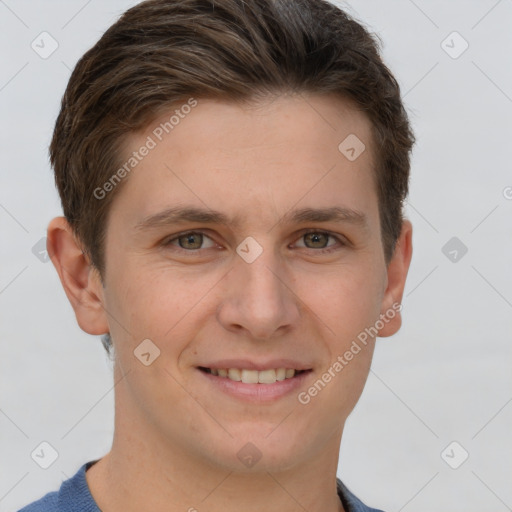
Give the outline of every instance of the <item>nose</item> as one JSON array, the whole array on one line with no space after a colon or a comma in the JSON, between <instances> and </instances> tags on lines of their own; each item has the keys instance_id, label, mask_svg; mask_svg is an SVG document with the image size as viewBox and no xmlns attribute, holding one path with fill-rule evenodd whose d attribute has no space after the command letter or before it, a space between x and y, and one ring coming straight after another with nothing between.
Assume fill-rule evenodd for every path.
<instances>
[{"instance_id":1,"label":"nose","mask_svg":"<svg viewBox=\"0 0 512 512\"><path fill-rule=\"evenodd\" d=\"M225 329L239 334L244 331L249 338L264 340L290 330L297 325L300 318L300 302L298 298L293 292L290 274L279 260L270 250L264 251L253 263L248 263L241 258L236 258L233 269L227 275L224 284L222 301L218 310L218 319Z\"/></svg>"}]
</instances>

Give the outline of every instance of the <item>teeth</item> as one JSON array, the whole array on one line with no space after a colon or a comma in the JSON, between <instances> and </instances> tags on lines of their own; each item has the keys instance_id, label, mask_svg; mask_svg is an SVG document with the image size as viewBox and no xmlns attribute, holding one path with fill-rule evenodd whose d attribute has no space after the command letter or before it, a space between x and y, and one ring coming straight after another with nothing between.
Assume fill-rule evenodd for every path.
<instances>
[{"instance_id":1,"label":"teeth","mask_svg":"<svg viewBox=\"0 0 512 512\"><path fill-rule=\"evenodd\" d=\"M286 369L286 372L285 377L288 378L294 377L295 373L295 370L293 369Z\"/></svg>"},{"instance_id":2,"label":"teeth","mask_svg":"<svg viewBox=\"0 0 512 512\"><path fill-rule=\"evenodd\" d=\"M265 384L272 384L277 381L281 381L294 377L296 373L296 369L277 368L279 369L270 369L261 371L244 369L230 368L228 369L210 369L211 374L221 377L226 377L231 380L245 383L254 384L258 383Z\"/></svg>"},{"instance_id":3,"label":"teeth","mask_svg":"<svg viewBox=\"0 0 512 512\"><path fill-rule=\"evenodd\" d=\"M241 369L241 379L243 383L258 383L258 373L260 373L256 370L247 370L243 369L242 371Z\"/></svg>"},{"instance_id":4,"label":"teeth","mask_svg":"<svg viewBox=\"0 0 512 512\"><path fill-rule=\"evenodd\" d=\"M258 372L258 382L260 383L264 383L268 384L275 383L277 379L276 372L274 369L269 369L271 370L266 370Z\"/></svg>"},{"instance_id":5,"label":"teeth","mask_svg":"<svg viewBox=\"0 0 512 512\"><path fill-rule=\"evenodd\" d=\"M242 376L240 370L238 369L230 368L232 369L228 369L228 378L231 380L236 381L240 381L242 380Z\"/></svg>"}]
</instances>

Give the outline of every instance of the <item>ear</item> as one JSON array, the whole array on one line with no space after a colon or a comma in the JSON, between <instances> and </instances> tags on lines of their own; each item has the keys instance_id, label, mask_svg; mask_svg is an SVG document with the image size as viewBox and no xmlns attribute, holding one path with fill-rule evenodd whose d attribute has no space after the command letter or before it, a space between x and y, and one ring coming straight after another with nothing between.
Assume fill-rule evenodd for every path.
<instances>
[{"instance_id":1,"label":"ear","mask_svg":"<svg viewBox=\"0 0 512 512\"><path fill-rule=\"evenodd\" d=\"M98 272L90 263L87 257L82 250L70 226L65 217L56 217L50 223L47 230L47 251L56 269L65 292L74 310L79 325L82 330L93 335L99 335L109 332L109 328L104 303L103 286Z\"/></svg>"},{"instance_id":2,"label":"ear","mask_svg":"<svg viewBox=\"0 0 512 512\"><path fill-rule=\"evenodd\" d=\"M412 224L407 220L403 220L401 233L396 245L395 250L387 269L387 286L383 298L380 317L385 326L379 330L378 336L385 337L395 334L401 328L401 305L406 279L410 264L412 255Z\"/></svg>"}]
</instances>

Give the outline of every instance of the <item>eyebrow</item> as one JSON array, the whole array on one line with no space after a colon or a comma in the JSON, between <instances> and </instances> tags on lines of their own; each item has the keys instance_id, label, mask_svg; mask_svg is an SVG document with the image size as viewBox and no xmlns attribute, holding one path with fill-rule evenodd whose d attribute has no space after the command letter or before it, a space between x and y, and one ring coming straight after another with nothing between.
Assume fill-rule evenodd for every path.
<instances>
[{"instance_id":1,"label":"eyebrow","mask_svg":"<svg viewBox=\"0 0 512 512\"><path fill-rule=\"evenodd\" d=\"M241 223L241 216L231 218L221 212L209 209L205 209L194 207L172 207L146 217L135 224L134 229L137 231L153 230L175 224L190 222L206 224L221 224L239 226ZM282 223L330 222L348 223L353 224L366 229L368 228L368 221L366 215L361 212L350 208L340 207L329 207L325 208L305 208L289 211L275 224Z\"/></svg>"},{"instance_id":2,"label":"eyebrow","mask_svg":"<svg viewBox=\"0 0 512 512\"><path fill-rule=\"evenodd\" d=\"M212 210L193 207L173 207L151 215L138 222L135 226L135 231L142 231L150 229L154 229L178 223L190 222L194 222L206 224L225 224L229 223L229 218L223 213Z\"/></svg>"}]
</instances>

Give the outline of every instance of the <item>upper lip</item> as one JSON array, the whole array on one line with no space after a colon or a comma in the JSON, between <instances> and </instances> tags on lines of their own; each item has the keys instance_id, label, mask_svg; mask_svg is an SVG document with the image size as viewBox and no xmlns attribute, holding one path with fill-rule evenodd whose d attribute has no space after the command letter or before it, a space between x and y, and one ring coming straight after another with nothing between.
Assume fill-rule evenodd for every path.
<instances>
[{"instance_id":1,"label":"upper lip","mask_svg":"<svg viewBox=\"0 0 512 512\"><path fill-rule=\"evenodd\" d=\"M271 369L283 368L299 370L309 370L313 367L304 363L290 359L276 359L258 362L253 360L241 359L224 359L198 365L200 367L214 369L227 369L231 368L240 369L256 370L261 371Z\"/></svg>"}]
</instances>

